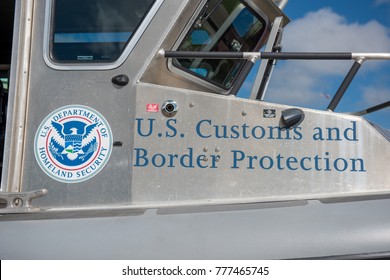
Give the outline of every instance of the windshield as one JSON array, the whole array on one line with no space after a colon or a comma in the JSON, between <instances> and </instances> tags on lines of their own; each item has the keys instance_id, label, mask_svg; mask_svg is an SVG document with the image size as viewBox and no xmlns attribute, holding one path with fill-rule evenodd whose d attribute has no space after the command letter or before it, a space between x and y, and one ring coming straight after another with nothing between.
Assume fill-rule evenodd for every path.
<instances>
[{"instance_id":1,"label":"windshield","mask_svg":"<svg viewBox=\"0 0 390 280\"><path fill-rule=\"evenodd\" d=\"M82 0L56 0L54 5L53 26L54 26L51 41L51 56L54 61L83 63L88 62L106 62L115 61L123 51L127 44L155 1L156 0Z\"/></svg>"},{"instance_id":2,"label":"windshield","mask_svg":"<svg viewBox=\"0 0 390 280\"><path fill-rule=\"evenodd\" d=\"M193 25L178 48L178 51L205 51L220 52L227 51L240 52L253 51L259 49L259 43L265 28L265 21L260 17L238 0L210 0L206 4ZM211 59L174 59L173 65L185 71L197 76L221 87L227 89L231 88L234 81L245 62L240 60L233 60L223 59L219 60Z\"/></svg>"}]
</instances>

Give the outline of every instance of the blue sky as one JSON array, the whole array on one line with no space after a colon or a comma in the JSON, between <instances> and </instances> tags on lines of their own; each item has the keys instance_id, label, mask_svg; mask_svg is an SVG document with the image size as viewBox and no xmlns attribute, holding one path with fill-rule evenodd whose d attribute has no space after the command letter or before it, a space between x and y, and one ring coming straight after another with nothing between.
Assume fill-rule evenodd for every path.
<instances>
[{"instance_id":1,"label":"blue sky","mask_svg":"<svg viewBox=\"0 0 390 280\"><path fill-rule=\"evenodd\" d=\"M284 10L291 20L290 24L286 27L283 37L283 51L328 51L367 52L390 52L390 0L297 0L290 0ZM318 61L279 61L272 77L265 101L273 102L325 110L354 61L332 61L328 62ZM386 101L390 101L390 61L378 62L366 61L361 68L344 97L336 109L336 112L348 112L359 111ZM366 116L366 118L390 130L390 107L381 111ZM250 76L238 96L246 97L251 86L250 81L254 75Z\"/></svg>"}]
</instances>

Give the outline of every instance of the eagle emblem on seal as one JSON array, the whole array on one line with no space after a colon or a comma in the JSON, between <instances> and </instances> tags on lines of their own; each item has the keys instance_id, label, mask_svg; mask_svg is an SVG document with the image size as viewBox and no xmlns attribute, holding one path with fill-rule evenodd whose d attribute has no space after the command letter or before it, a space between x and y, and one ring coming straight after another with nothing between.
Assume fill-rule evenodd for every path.
<instances>
[{"instance_id":1,"label":"eagle emblem on seal","mask_svg":"<svg viewBox=\"0 0 390 280\"><path fill-rule=\"evenodd\" d=\"M52 131L52 136L50 140L49 150L53 157L63 164L73 166L81 164L90 158L96 150L97 142L95 130L97 123L90 124L86 124L80 121L70 121L63 124L58 122L52 121L51 124L54 129Z\"/></svg>"}]
</instances>

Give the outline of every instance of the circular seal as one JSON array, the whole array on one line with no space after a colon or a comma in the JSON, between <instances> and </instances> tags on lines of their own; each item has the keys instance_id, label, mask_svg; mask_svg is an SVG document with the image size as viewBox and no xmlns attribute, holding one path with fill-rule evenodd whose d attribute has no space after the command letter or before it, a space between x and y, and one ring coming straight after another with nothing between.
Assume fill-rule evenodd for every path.
<instances>
[{"instance_id":1,"label":"circular seal","mask_svg":"<svg viewBox=\"0 0 390 280\"><path fill-rule=\"evenodd\" d=\"M41 124L35 136L34 146L36 159L43 171L48 175L55 180L66 183L78 183L89 179L96 175L105 165L109 159L112 148L112 133L107 121L100 113L88 107L80 105L70 105L58 109L52 112Z\"/></svg>"}]
</instances>

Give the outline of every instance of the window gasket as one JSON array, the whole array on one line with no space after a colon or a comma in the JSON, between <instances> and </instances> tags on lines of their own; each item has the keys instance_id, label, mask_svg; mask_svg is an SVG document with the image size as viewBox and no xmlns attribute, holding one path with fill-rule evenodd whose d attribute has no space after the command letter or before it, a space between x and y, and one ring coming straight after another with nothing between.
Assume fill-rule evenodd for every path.
<instances>
[{"instance_id":1,"label":"window gasket","mask_svg":"<svg viewBox=\"0 0 390 280\"><path fill-rule=\"evenodd\" d=\"M53 20L54 6L54 0L46 0L45 12L44 27L43 57L46 64L51 68L57 70L111 70L117 68L123 64L134 48L140 39L142 35L154 17L164 1L165 0L156 0L150 9L146 14L143 20L135 31L134 35L130 38L122 52L115 61L105 62L85 62L81 63L73 62L69 62L63 63L55 61L51 58L51 44Z\"/></svg>"},{"instance_id":2,"label":"window gasket","mask_svg":"<svg viewBox=\"0 0 390 280\"><path fill-rule=\"evenodd\" d=\"M178 75L204 87L220 94L228 95L234 86L238 77L242 73L243 69L247 66L249 62L244 62L240 68L239 72L235 78L230 88L226 88L208 79L202 77L193 72L183 69L185 68L175 66L171 57L167 63L168 69L172 72ZM172 50L177 50L183 41L185 37L195 22L202 10L204 6L208 0L203 0L197 8L190 20L185 27L182 32L173 46ZM250 11L264 23L263 33L261 37L262 38L266 31L269 27L269 21L267 16L255 5L249 0L239 0L242 4L246 6ZM255 47L256 50L261 44L261 39L258 43Z\"/></svg>"}]
</instances>

